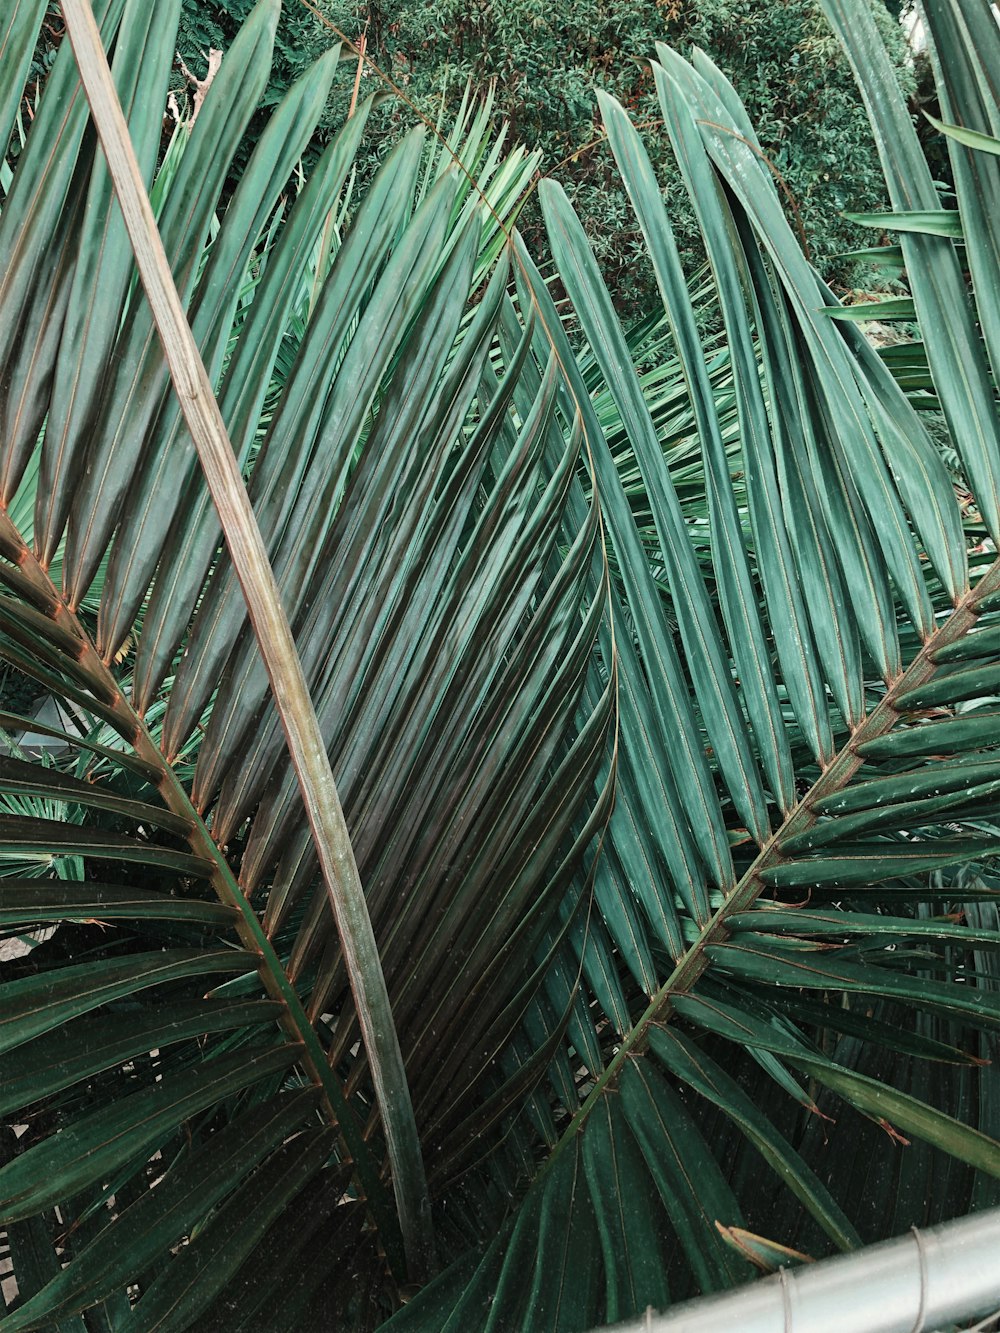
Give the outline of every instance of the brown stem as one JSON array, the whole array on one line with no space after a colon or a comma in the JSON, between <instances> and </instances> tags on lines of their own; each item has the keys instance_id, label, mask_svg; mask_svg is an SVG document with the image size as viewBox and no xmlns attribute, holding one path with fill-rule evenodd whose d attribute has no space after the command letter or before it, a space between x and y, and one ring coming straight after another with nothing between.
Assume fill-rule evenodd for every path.
<instances>
[{"instance_id":1,"label":"brown stem","mask_svg":"<svg viewBox=\"0 0 1000 1333\"><path fill-rule=\"evenodd\" d=\"M278 1022L288 1037L302 1048L298 1059L309 1079L321 1090L323 1110L329 1122L340 1130L344 1157L353 1163L391 1266L401 1276L404 1270L399 1226L360 1125L349 1105L298 996L250 904L242 892L217 844L142 719L136 713L75 612L70 609L4 510L0 509L0 553L16 563L24 596L78 640L74 658L99 685L110 703L104 707L113 717L112 725L156 775L154 781L166 807L185 821L189 829L188 842L193 853L213 865L210 882L219 900L236 911L235 929L244 948L256 958L256 969L265 993L283 1006Z\"/></svg>"},{"instance_id":2,"label":"brown stem","mask_svg":"<svg viewBox=\"0 0 1000 1333\"><path fill-rule=\"evenodd\" d=\"M895 680L872 712L857 726L846 746L838 753L768 841L762 847L757 857L655 994L596 1083L548 1160L544 1170L582 1127L599 1098L615 1086L627 1059L644 1053L651 1026L668 1022L674 1013L673 996L691 992L708 967L707 947L725 942L729 937L728 918L749 909L763 891L762 872L782 862L781 845L815 824L817 802L846 786L864 762L858 751L862 745L889 732L902 715L893 702L906 691L926 683L935 674L934 652L964 637L975 624L982 599L1000 592L1000 559L991 566L977 584L960 599L948 620L928 639L906 670Z\"/></svg>"}]
</instances>

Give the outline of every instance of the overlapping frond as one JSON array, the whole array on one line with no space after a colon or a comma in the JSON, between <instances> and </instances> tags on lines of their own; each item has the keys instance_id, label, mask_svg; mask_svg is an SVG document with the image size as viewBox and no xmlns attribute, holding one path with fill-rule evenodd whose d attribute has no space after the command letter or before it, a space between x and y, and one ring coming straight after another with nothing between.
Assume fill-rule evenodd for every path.
<instances>
[{"instance_id":1,"label":"overlapping frond","mask_svg":"<svg viewBox=\"0 0 1000 1333\"><path fill-rule=\"evenodd\" d=\"M390 152L363 199L349 193L369 109L361 105L297 191L288 186L336 71L327 55L278 105L231 197L222 198L231 159L267 74L276 4L261 0L156 184L161 233L266 541L336 775L381 955L432 1193L443 1274L391 1320L393 1329L582 1329L736 1282L789 1248L813 1255L998 1200L1000 1147L996 1074L1000 753L996 353L997 30L986 5L926 4L954 158L957 208L942 209L862 1L830 0L885 154L897 264L913 292L892 314L918 320L923 343L879 354L804 258L740 99L712 63L659 48L652 74L711 267L708 293L685 282L654 168L624 109L603 96L600 110L662 294L665 322L624 331L569 200L554 182L540 189L553 253L585 346L576 349L529 254L498 225L515 212L534 160L502 153L467 105L449 144L479 185L415 131ZM379 1119L349 984L263 668L133 268L67 47L58 54L0 212L0 656L60 704L48 721L0 716L13 741L0 761L0 847L19 873L0 882L0 1085L6 1121L0 1194L19 1296L8 1326L164 1328L370 1326L392 1309L404 1272ZM96 2L140 163L153 184L176 7ZM9 135L44 5L20 0L0 23L0 135ZM704 346L699 303L708 300L724 338ZM949 444L929 433L925 410L943 412Z\"/></svg>"},{"instance_id":2,"label":"overlapping frond","mask_svg":"<svg viewBox=\"0 0 1000 1333\"><path fill-rule=\"evenodd\" d=\"M10 1328L79 1327L81 1316L178 1330L236 1319L295 1328L316 1298L359 1327L386 1313L405 1271L380 1125L349 985L298 793L235 574L195 460L66 43L59 51L0 211L3 511L0 515L0 655L61 707L55 719L3 718L25 742L0 763L0 789L28 810L0 814L0 851L79 869L74 878L6 879L0 894L3 938L57 925L48 940L2 965L5 1139L0 1192L18 1291ZM568 505L581 463L581 423L561 402L558 366L523 381L531 327L510 347L500 337L508 264L494 261L535 163L488 140L486 114L465 115L448 159L428 158L419 129L390 152L363 199L344 199L369 107L359 106L298 191L291 186L337 69L336 51L321 58L274 110L231 197L223 198L233 157L267 77L278 4L261 0L225 58L193 125L179 127L158 192L160 233L269 550L349 820L382 959L429 1176L436 1190L488 1145L543 1072L554 1043L542 1041L527 1074L506 1082L498 1057L518 1035L549 958L576 924L588 857L609 812L613 688L588 689L607 585L596 504ZM140 163L151 184L160 152L162 103L179 5L95 4ZM18 1L1 49L3 88L20 79L46 7ZM297 1265L294 1300L260 1278L274 1266Z\"/></svg>"},{"instance_id":3,"label":"overlapping frond","mask_svg":"<svg viewBox=\"0 0 1000 1333\"><path fill-rule=\"evenodd\" d=\"M702 230L728 346L740 438L741 490L733 487L718 394L713 392L662 195L639 134L613 98L599 98L610 145L645 238L683 370L703 459L709 534L687 519L610 298L566 194L546 181L541 197L558 271L640 470L666 589L654 583L633 510L578 377L613 562L621 733L618 798L594 886L595 916L619 991L609 1002L596 967L582 969L591 1014L602 1013L603 1041L575 1047L584 1067L559 1138L503 1231L425 1290L388 1328L581 1330L751 1277L750 1256L728 1239L741 1227L812 1256L997 1201L1000 1169L992 1060L997 1048L995 868L1000 761L994 728L1000 570L979 521L991 531L998 403L961 275L953 225L903 233L903 248L934 385L976 513L965 515L941 450L881 358L804 258L744 109L722 74L697 52L689 63L662 46L652 67L670 137ZM861 3L836 8L891 161L893 214L938 206L919 186L925 169L897 151L911 131ZM941 1L930 27L964 54L950 66L966 97L955 121L988 132L997 113L988 75L1000 38L984 4L975 54L965 31L968 7ZM998 276L988 257L998 222L980 206L992 168L965 143L957 217L968 246L974 228L989 228L972 284L981 303ZM544 285L521 252L531 297L553 320Z\"/></svg>"}]
</instances>

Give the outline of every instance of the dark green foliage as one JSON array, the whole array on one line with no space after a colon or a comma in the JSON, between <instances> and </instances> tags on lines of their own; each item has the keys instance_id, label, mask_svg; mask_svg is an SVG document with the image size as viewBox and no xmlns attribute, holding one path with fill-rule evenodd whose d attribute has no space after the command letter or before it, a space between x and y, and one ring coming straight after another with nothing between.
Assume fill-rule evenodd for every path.
<instances>
[{"instance_id":1,"label":"dark green foliage","mask_svg":"<svg viewBox=\"0 0 1000 1333\"><path fill-rule=\"evenodd\" d=\"M274 60L269 84L263 100L265 106L275 105L288 86L305 71L308 65L332 44L331 36L319 21L296 0L285 3L275 43ZM228 49L240 27L254 7L254 0L226 0L222 3L205 3L201 0L188 0L184 5L178 35L178 45L182 57L197 77L203 72L203 64L196 69L199 54L203 56L212 48L224 51ZM333 8L321 0L317 9Z\"/></svg>"},{"instance_id":2,"label":"dark green foliage","mask_svg":"<svg viewBox=\"0 0 1000 1333\"><path fill-rule=\"evenodd\" d=\"M37 683L12 666L7 665L0 672L0 709L21 715L30 714L36 702L43 696L44 692Z\"/></svg>"},{"instance_id":3,"label":"dark green foliage","mask_svg":"<svg viewBox=\"0 0 1000 1333\"><path fill-rule=\"evenodd\" d=\"M699 261L697 231L672 163L646 61L658 39L684 52L699 45L730 74L747 107L769 159L786 183L814 261L837 283L848 285L855 279L851 264L833 257L871 243L871 237L840 217L844 211L870 211L884 206L884 190L865 114L849 68L815 0L609 0L599 6L588 0L394 0L366 7L349 0L321 0L317 7L352 40L368 24L369 53L427 116L450 120L469 79L476 89L497 78L496 115L510 121L513 135L544 154L542 170L556 175L568 188L620 309L633 316L656 306L655 289L640 237L606 145L589 146L603 134L593 94L598 87L617 96L639 122L653 122L645 138L662 175L681 249L689 270ZM286 0L278 36L270 101L336 36L297 0ZM199 51L227 44L250 8L250 0L185 0L180 40L182 54L194 73ZM394 97L372 117L371 159L382 154L413 115ZM880 0L871 1L905 84L912 84L901 34ZM339 72L326 123L339 124L353 85L354 60L347 59ZM546 252L537 206L529 202L520 227L534 253ZM374 91L376 76L368 74L362 87Z\"/></svg>"},{"instance_id":4,"label":"dark green foliage","mask_svg":"<svg viewBox=\"0 0 1000 1333\"><path fill-rule=\"evenodd\" d=\"M62 38L63 28L61 16L55 2L49 4L36 52L32 62L29 81L26 91L28 98L35 96L38 88L48 74Z\"/></svg>"},{"instance_id":5,"label":"dark green foliage","mask_svg":"<svg viewBox=\"0 0 1000 1333\"><path fill-rule=\"evenodd\" d=\"M703 1L617 0L596 7L588 0L519 0L512 4L467 4L465 0L398 0L398 18L379 35L395 73L418 98L429 100L446 82L455 94L470 77L476 84L495 74L499 81L498 107L528 144L545 152L543 167L565 183L621 308L648 308L653 285L637 229L608 150L603 144L563 163L602 132L592 95L597 87L613 93L639 122L657 122L660 112L645 59L658 39L683 51L699 45L731 74L774 166L781 172L798 206L816 258L821 261L861 243L858 232L839 217L840 211L883 200L882 183L863 108L847 65L814 0ZM671 161L665 134L653 124L646 143L665 170L664 180L681 246L690 264L697 253L696 231ZM531 238L536 218L527 216L521 228Z\"/></svg>"}]
</instances>

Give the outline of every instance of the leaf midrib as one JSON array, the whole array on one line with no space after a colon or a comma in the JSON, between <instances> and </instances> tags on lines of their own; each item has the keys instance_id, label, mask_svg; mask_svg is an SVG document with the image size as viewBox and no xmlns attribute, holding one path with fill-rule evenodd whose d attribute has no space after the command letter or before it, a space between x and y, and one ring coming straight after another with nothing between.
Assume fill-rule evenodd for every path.
<instances>
[{"instance_id":1,"label":"leaf midrib","mask_svg":"<svg viewBox=\"0 0 1000 1333\"><path fill-rule=\"evenodd\" d=\"M648 1044L650 1027L668 1022L674 1013L673 996L690 994L710 964L706 951L709 946L724 943L729 937L727 922L732 915L749 910L764 889L761 873L782 860L780 845L817 822L816 802L845 787L865 761L857 751L864 744L889 732L903 714L894 703L904 692L926 683L937 671L933 653L965 636L974 627L982 600L1000 592L1000 560L996 560L957 604L946 622L928 639L906 669L893 681L876 707L864 718L818 778L760 850L756 858L684 954L627 1035L535 1178L546 1175L564 1147L579 1133L602 1096L615 1087L628 1058L643 1055Z\"/></svg>"},{"instance_id":2,"label":"leaf midrib","mask_svg":"<svg viewBox=\"0 0 1000 1333\"><path fill-rule=\"evenodd\" d=\"M258 974L266 994L283 1005L277 1020L293 1042L302 1046L299 1061L313 1083L320 1089L325 1117L337 1129L363 1189L391 1268L396 1272L405 1272L399 1226L368 1146L298 996L248 900L241 891L224 856L147 727L123 694L109 666L105 664L76 612L71 609L5 512L0 510L0 537L5 555L14 560L25 579L53 609L49 617L80 640L79 665L106 685L111 701L104 710L117 718L123 738L130 742L138 757L157 772L150 775L167 808L186 822L191 850L213 867L207 877L220 902L237 910L236 930L244 947L256 957Z\"/></svg>"}]
</instances>

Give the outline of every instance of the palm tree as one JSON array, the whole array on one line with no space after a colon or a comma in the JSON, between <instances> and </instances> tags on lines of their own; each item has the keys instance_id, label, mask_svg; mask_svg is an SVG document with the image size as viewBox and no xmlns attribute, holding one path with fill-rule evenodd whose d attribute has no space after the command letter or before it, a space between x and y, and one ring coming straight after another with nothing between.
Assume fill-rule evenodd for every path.
<instances>
[{"instance_id":1,"label":"palm tree","mask_svg":"<svg viewBox=\"0 0 1000 1333\"><path fill-rule=\"evenodd\" d=\"M4 1328L369 1328L392 1312L434 1240L440 1274L390 1320L390 1328L582 1329L734 1282L798 1249L813 1255L996 1202L997 881L996 617L1000 607L996 284L999 109L989 87L1000 41L987 4L927 3L953 157L957 209L941 207L864 0L829 1L872 111L922 340L907 364L911 398L807 262L737 95L714 65L660 48L653 70L674 148L703 231L726 353L704 348L652 164L623 108L602 98L603 121L662 293L670 337L669 384L633 367L650 331L624 333L568 199L554 182L540 187L554 258L587 348L573 348L546 284L518 239L501 244L533 163L490 155L480 120L467 127L462 173L410 135L388 156L363 201L341 204L367 109L349 119L287 211L283 194L328 92L336 55L322 59L276 110L224 211L226 170L267 75L277 4L261 0L224 62L163 190L158 229L257 516L343 803L406 1079L405 1098L386 1096L365 1024L381 985L339 945L303 804L229 554L195 461L66 44L59 52L0 213L1 656L57 697L76 725L55 768L12 750L0 763L0 793L62 803L79 818L0 815L0 848L52 868L0 887L5 930L60 923L3 981L1 1097L10 1122L0 1189L18 1293ZM156 168L177 4L95 3L145 182ZM0 32L0 140L12 130L44 4L19 0ZM413 1211L391 1143L416 1140L433 1209ZM37 475L31 533L9 521ZM701 465L677 470L677 431Z\"/></svg>"}]
</instances>

